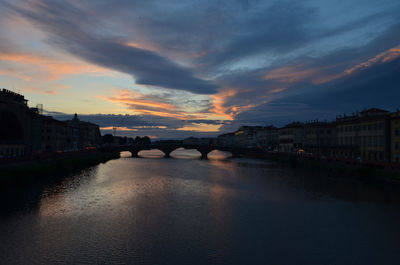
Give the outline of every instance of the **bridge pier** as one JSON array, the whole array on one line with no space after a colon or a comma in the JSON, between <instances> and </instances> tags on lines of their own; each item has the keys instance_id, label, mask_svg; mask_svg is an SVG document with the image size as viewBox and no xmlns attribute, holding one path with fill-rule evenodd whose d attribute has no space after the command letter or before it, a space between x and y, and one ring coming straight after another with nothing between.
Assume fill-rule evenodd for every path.
<instances>
[{"instance_id":1,"label":"bridge pier","mask_svg":"<svg viewBox=\"0 0 400 265\"><path fill-rule=\"evenodd\" d=\"M130 154L131 152L131 157L135 157L136 158L140 156L138 154L141 150L142 149L132 148L130 149L129 150Z\"/></svg>"},{"instance_id":2,"label":"bridge pier","mask_svg":"<svg viewBox=\"0 0 400 265\"><path fill-rule=\"evenodd\" d=\"M173 152L176 148L176 146L164 146L157 148L162 151L164 154L164 158L170 158L171 156L170 157L171 152Z\"/></svg>"},{"instance_id":3,"label":"bridge pier","mask_svg":"<svg viewBox=\"0 0 400 265\"><path fill-rule=\"evenodd\" d=\"M195 148L201 153L201 159L208 159L208 156L207 156L209 152L210 152L214 149L208 146L202 146L204 147L199 147Z\"/></svg>"},{"instance_id":4,"label":"bridge pier","mask_svg":"<svg viewBox=\"0 0 400 265\"><path fill-rule=\"evenodd\" d=\"M207 151L205 152L201 152L201 159L208 159L208 155L207 157L208 153Z\"/></svg>"}]
</instances>

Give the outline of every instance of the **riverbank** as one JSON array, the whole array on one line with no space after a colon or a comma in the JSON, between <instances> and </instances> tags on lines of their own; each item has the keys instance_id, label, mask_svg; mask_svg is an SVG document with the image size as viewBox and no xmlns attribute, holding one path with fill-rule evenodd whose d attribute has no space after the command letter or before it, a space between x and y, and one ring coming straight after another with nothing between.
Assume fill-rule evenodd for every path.
<instances>
[{"instance_id":1,"label":"riverbank","mask_svg":"<svg viewBox=\"0 0 400 265\"><path fill-rule=\"evenodd\" d=\"M39 177L37 176L43 177L56 174L61 175L79 170L96 165L100 163L104 163L109 160L119 158L120 156L119 152L88 151L89 152L78 152L65 155L58 155L44 159L24 161L0 165L0 183L21 183L21 181L34 181Z\"/></svg>"},{"instance_id":2,"label":"riverbank","mask_svg":"<svg viewBox=\"0 0 400 265\"><path fill-rule=\"evenodd\" d=\"M400 181L400 169L398 165L377 165L369 163L359 163L352 161L325 159L320 159L308 157L297 154L266 153L250 151L244 153L242 157L261 159L263 159L276 162L283 165L306 170L311 170L318 173L331 176L350 177L367 180L396 180Z\"/></svg>"}]
</instances>

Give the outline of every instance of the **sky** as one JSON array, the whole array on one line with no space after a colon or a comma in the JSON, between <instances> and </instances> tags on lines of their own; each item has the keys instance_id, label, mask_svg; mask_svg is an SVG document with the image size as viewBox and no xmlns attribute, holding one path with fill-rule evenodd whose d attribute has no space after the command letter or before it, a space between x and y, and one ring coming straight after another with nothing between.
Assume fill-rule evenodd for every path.
<instances>
[{"instance_id":1,"label":"sky","mask_svg":"<svg viewBox=\"0 0 400 265\"><path fill-rule=\"evenodd\" d=\"M350 114L371 107L381 108L393 111L400 107L400 1L396 0L290 0L286 1L236 0L213 1L197 0L178 1L174 0L85 0L32 0L28 1L0 0L0 86L23 94L32 107L42 103L46 114L60 120L70 119L75 112L83 120L98 123L104 133L112 132L113 127L117 127L117 136L147 136L160 139L213 136L235 130L242 125L270 125L281 126L292 121L331 120L344 113Z\"/></svg>"}]
</instances>

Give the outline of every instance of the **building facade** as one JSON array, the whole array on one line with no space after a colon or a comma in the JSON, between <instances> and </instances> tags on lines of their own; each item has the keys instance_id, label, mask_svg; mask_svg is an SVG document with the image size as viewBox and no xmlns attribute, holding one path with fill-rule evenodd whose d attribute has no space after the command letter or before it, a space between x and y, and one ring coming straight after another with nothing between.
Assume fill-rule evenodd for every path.
<instances>
[{"instance_id":1,"label":"building facade","mask_svg":"<svg viewBox=\"0 0 400 265\"><path fill-rule=\"evenodd\" d=\"M87 147L98 147L101 143L101 139L99 126L92 123L79 121L76 114L71 121L60 121L48 116L42 115L37 108L30 108L24 96L5 89L0 89L0 124L3 124L0 128L0 158L5 157L14 157L27 156L44 153L51 153L69 150L76 150L83 149Z\"/></svg>"},{"instance_id":2,"label":"building facade","mask_svg":"<svg viewBox=\"0 0 400 265\"><path fill-rule=\"evenodd\" d=\"M296 152L303 148L304 139L305 133L305 128L303 123L297 122L293 122L279 129L279 152Z\"/></svg>"},{"instance_id":3,"label":"building facade","mask_svg":"<svg viewBox=\"0 0 400 265\"><path fill-rule=\"evenodd\" d=\"M68 130L68 140L70 149L74 150L78 150L83 149L90 147L98 147L101 143L101 136L99 126L95 124L88 122L80 121L77 114L74 114L73 119L65 121L68 127L67 132Z\"/></svg>"},{"instance_id":4,"label":"building facade","mask_svg":"<svg viewBox=\"0 0 400 265\"><path fill-rule=\"evenodd\" d=\"M389 151L390 146L389 129L389 111L373 108L372 108L350 116L338 117L336 121L337 131L337 140L339 148L337 151L336 156L352 159L358 159L365 161L390 162Z\"/></svg>"},{"instance_id":5,"label":"building facade","mask_svg":"<svg viewBox=\"0 0 400 265\"><path fill-rule=\"evenodd\" d=\"M42 144L41 153L51 153L59 151L62 151L70 149L70 146L68 142L68 128L67 123L53 119L52 117L46 116L42 116Z\"/></svg>"},{"instance_id":6,"label":"building facade","mask_svg":"<svg viewBox=\"0 0 400 265\"><path fill-rule=\"evenodd\" d=\"M273 126L268 126L264 127L260 127L255 133L257 147L259 147L270 151L277 150L279 145L279 133L278 128L277 128Z\"/></svg>"},{"instance_id":7,"label":"building facade","mask_svg":"<svg viewBox=\"0 0 400 265\"><path fill-rule=\"evenodd\" d=\"M390 117L390 161L394 163L400 163L400 110L397 110L397 111L391 114Z\"/></svg>"},{"instance_id":8,"label":"building facade","mask_svg":"<svg viewBox=\"0 0 400 265\"><path fill-rule=\"evenodd\" d=\"M28 101L21 95L5 89L0 89L0 124L2 125L0 128L0 157L12 157L28 155L36 152L40 152L41 144L41 125L40 116L38 113L37 109L29 108L27 104Z\"/></svg>"},{"instance_id":9,"label":"building facade","mask_svg":"<svg viewBox=\"0 0 400 265\"><path fill-rule=\"evenodd\" d=\"M305 133L304 137L303 148L306 153L318 155L323 155L327 156L331 155L331 151L336 148L336 124L332 122L328 123L329 122L321 122L316 121L305 124L304 129Z\"/></svg>"}]
</instances>

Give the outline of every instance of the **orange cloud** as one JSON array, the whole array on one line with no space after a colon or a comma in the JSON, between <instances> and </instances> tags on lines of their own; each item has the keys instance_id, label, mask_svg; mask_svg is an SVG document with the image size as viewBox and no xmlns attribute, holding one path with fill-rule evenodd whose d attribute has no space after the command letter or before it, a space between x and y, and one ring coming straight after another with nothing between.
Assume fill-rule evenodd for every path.
<instances>
[{"instance_id":1,"label":"orange cloud","mask_svg":"<svg viewBox=\"0 0 400 265\"><path fill-rule=\"evenodd\" d=\"M140 42L142 43L136 42L128 42L124 43L125 46L132 47L140 49L154 51L158 51L159 49L154 45L150 43L146 43Z\"/></svg>"},{"instance_id":2,"label":"orange cloud","mask_svg":"<svg viewBox=\"0 0 400 265\"><path fill-rule=\"evenodd\" d=\"M171 104L159 102L157 102L149 100L130 98L118 97L106 97L100 96L100 98L105 98L110 101L112 102L126 104L133 106L141 106L154 108L161 109L167 109L174 110L175 106Z\"/></svg>"},{"instance_id":3,"label":"orange cloud","mask_svg":"<svg viewBox=\"0 0 400 265\"><path fill-rule=\"evenodd\" d=\"M164 126L134 126L130 128L129 128L125 126L117 127L119 126L113 127L115 126L110 126L106 127L102 127L99 129L104 130L114 130L114 128L118 131L138 131L138 129L165 129L168 127Z\"/></svg>"},{"instance_id":4,"label":"orange cloud","mask_svg":"<svg viewBox=\"0 0 400 265\"><path fill-rule=\"evenodd\" d=\"M115 93L112 97L106 96L99 96L97 97L129 108L136 114L143 115L151 115L163 117L169 117L184 120L209 119L220 120L233 120L235 115L253 106L253 105L246 106L224 107L224 104L227 98L232 97L236 94L236 90L232 89L224 91L216 95L211 96L213 106L206 111L195 112L189 107L186 109L178 104L167 102L162 102L163 98L156 96L148 95L130 91L125 89L121 90L115 88Z\"/></svg>"},{"instance_id":5,"label":"orange cloud","mask_svg":"<svg viewBox=\"0 0 400 265\"><path fill-rule=\"evenodd\" d=\"M184 120L189 119L197 118L195 114L190 114L184 111L179 110L176 106L172 104L158 101L159 99L155 100L151 100L151 96L129 91L130 90L116 90L116 93L113 97L99 96L98 97L114 103L115 103L130 107L135 113L145 115L151 115L165 117L170 117Z\"/></svg>"},{"instance_id":6,"label":"orange cloud","mask_svg":"<svg viewBox=\"0 0 400 265\"><path fill-rule=\"evenodd\" d=\"M100 127L100 130L114 130L114 128L118 131L138 131L137 129L125 127L113 127L109 126L111 127Z\"/></svg>"},{"instance_id":7,"label":"orange cloud","mask_svg":"<svg viewBox=\"0 0 400 265\"><path fill-rule=\"evenodd\" d=\"M235 96L237 92L235 89L228 89L224 91L215 95L212 95L211 97L213 101L212 102L212 106L213 106L209 111L214 113L228 120L233 120L234 116L231 112L231 111L230 107L226 107L224 106L227 98Z\"/></svg>"},{"instance_id":8,"label":"orange cloud","mask_svg":"<svg viewBox=\"0 0 400 265\"><path fill-rule=\"evenodd\" d=\"M31 76L28 75L14 69L8 68L4 69L0 69L0 75L11 76L16 78L21 79L25 81L30 81L32 80Z\"/></svg>"},{"instance_id":9,"label":"orange cloud","mask_svg":"<svg viewBox=\"0 0 400 265\"><path fill-rule=\"evenodd\" d=\"M377 55L373 58L368 60L368 61L361 63L349 69L345 70L346 75L347 74L351 74L357 71L365 69L370 67L375 64L380 63L385 63L393 60L399 57L400 57L400 46L396 46L396 47L390 49Z\"/></svg>"},{"instance_id":10,"label":"orange cloud","mask_svg":"<svg viewBox=\"0 0 400 265\"><path fill-rule=\"evenodd\" d=\"M332 65L323 67L313 68L309 68L309 64L296 64L298 65L287 66L281 67L268 72L264 75L263 80L273 80L285 84L291 84L302 81L307 81L312 83L316 85L332 81L341 77L345 74L344 73L332 74L326 72L327 70L336 68L339 65ZM279 88L271 91L270 93L277 93L282 91L287 88Z\"/></svg>"},{"instance_id":11,"label":"orange cloud","mask_svg":"<svg viewBox=\"0 0 400 265\"><path fill-rule=\"evenodd\" d=\"M295 83L309 78L316 74L317 71L312 69L302 69L306 67L307 66L303 64L299 64L301 65L287 66L279 68L278 68L268 72L263 78L265 80L275 80L282 83Z\"/></svg>"},{"instance_id":12,"label":"orange cloud","mask_svg":"<svg viewBox=\"0 0 400 265\"><path fill-rule=\"evenodd\" d=\"M197 123L193 123L189 125L185 125L184 127L180 128L176 129L178 130L183 131L187 131L206 132L218 132L219 130L222 126L222 124L213 124Z\"/></svg>"},{"instance_id":13,"label":"orange cloud","mask_svg":"<svg viewBox=\"0 0 400 265\"><path fill-rule=\"evenodd\" d=\"M268 92L271 93L278 93L283 91L288 88L282 87L281 88L277 88L270 91Z\"/></svg>"},{"instance_id":14,"label":"orange cloud","mask_svg":"<svg viewBox=\"0 0 400 265\"><path fill-rule=\"evenodd\" d=\"M0 61L18 64L24 66L35 66L30 70L20 70L25 73L16 75L6 69L1 69L0 73L12 75L27 81L37 77L38 76L33 76L35 71L39 70L43 72L45 77L50 81L56 80L66 75L74 75L83 73L93 75L105 75L112 76L116 73L105 68L100 67L82 62L74 62L64 61L33 54L21 53L14 53L0 52Z\"/></svg>"},{"instance_id":15,"label":"orange cloud","mask_svg":"<svg viewBox=\"0 0 400 265\"><path fill-rule=\"evenodd\" d=\"M211 96L213 100L212 104L213 106L209 111L216 114L217 116L221 117L225 120L232 120L239 114L243 112L256 107L267 102L268 101L264 100L259 103L253 104L249 104L248 105L249 101L244 100L242 105L225 106L227 101L230 97L237 96L238 90L233 88L229 88L218 94Z\"/></svg>"}]
</instances>

